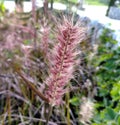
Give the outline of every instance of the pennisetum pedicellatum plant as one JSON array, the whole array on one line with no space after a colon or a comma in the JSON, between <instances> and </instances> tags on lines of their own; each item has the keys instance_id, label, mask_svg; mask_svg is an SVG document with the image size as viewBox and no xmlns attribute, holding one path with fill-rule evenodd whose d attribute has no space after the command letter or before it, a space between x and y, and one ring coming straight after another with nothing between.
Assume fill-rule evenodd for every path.
<instances>
[{"instance_id":1,"label":"pennisetum pedicellatum plant","mask_svg":"<svg viewBox=\"0 0 120 125\"><path fill-rule=\"evenodd\" d=\"M49 112L47 117L46 124L47 124L49 120L50 114L52 112L52 108L55 106L59 106L63 102L62 100L64 95L67 91L67 87L70 80L75 76L73 76L74 70L74 68L80 59L76 58L79 52L78 53L77 47L81 41L85 38L85 28L80 25L82 24L78 21L75 25L72 20L68 20L65 16L61 24L57 24L57 29L58 27L57 33L55 33L57 40L56 38L57 45L56 43L51 53L49 54L47 50L48 50L48 39L47 35L49 35L48 32L49 32L48 29L42 33L46 36L43 36L42 38L42 42L46 42L43 45L45 50L43 50L49 61L47 62L50 62L49 69L49 75L45 81L44 80L45 85L46 85L44 94L42 94L34 85L33 87L34 84L25 77L20 70L16 70L16 71L30 88L42 99L48 104L49 104ZM68 115L68 125L70 125L70 124L69 113ZM69 101L69 96L67 96L67 97ZM69 103L68 100L67 103ZM51 54L52 56L49 55ZM68 111L69 112L69 108Z\"/></svg>"}]
</instances>

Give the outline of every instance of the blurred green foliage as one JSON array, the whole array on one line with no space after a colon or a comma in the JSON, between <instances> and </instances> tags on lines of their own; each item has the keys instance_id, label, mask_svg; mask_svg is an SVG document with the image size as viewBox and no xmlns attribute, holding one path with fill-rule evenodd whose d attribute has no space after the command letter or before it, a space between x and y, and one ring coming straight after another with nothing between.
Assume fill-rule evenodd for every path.
<instances>
[{"instance_id":1,"label":"blurred green foliage","mask_svg":"<svg viewBox=\"0 0 120 125\"><path fill-rule=\"evenodd\" d=\"M109 0L85 0L85 4L86 3L89 5L108 5L109 4Z\"/></svg>"},{"instance_id":2,"label":"blurred green foliage","mask_svg":"<svg viewBox=\"0 0 120 125\"><path fill-rule=\"evenodd\" d=\"M100 38L100 42L98 46L98 50L95 56L93 57L92 64L96 70L96 74L93 76L97 83L98 87L98 92L95 98L96 100L96 109L95 116L93 120L93 124L91 125L120 125L120 101L119 103L120 97L120 47L118 46L117 45L117 41L112 38L112 35L113 31L109 29L104 29L104 30Z\"/></svg>"},{"instance_id":3,"label":"blurred green foliage","mask_svg":"<svg viewBox=\"0 0 120 125\"><path fill-rule=\"evenodd\" d=\"M5 11L4 0L1 0L0 3L0 17Z\"/></svg>"}]
</instances>

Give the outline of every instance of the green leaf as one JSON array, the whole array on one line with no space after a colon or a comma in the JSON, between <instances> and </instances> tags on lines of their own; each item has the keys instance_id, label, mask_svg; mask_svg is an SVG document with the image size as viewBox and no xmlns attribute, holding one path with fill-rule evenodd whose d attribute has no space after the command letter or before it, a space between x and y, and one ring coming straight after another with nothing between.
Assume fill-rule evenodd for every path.
<instances>
[{"instance_id":1,"label":"green leaf","mask_svg":"<svg viewBox=\"0 0 120 125\"><path fill-rule=\"evenodd\" d=\"M113 99L117 99L115 98L120 99L120 82L116 83L115 83L110 93Z\"/></svg>"},{"instance_id":2,"label":"green leaf","mask_svg":"<svg viewBox=\"0 0 120 125\"><path fill-rule=\"evenodd\" d=\"M114 120L117 114L116 113L112 108L108 107L106 110L105 117L106 120Z\"/></svg>"},{"instance_id":3,"label":"green leaf","mask_svg":"<svg viewBox=\"0 0 120 125\"><path fill-rule=\"evenodd\" d=\"M118 125L120 125L120 117L119 115L117 121Z\"/></svg>"},{"instance_id":4,"label":"green leaf","mask_svg":"<svg viewBox=\"0 0 120 125\"><path fill-rule=\"evenodd\" d=\"M72 105L77 106L80 104L80 98L76 97L74 97L68 101L72 104Z\"/></svg>"}]
</instances>

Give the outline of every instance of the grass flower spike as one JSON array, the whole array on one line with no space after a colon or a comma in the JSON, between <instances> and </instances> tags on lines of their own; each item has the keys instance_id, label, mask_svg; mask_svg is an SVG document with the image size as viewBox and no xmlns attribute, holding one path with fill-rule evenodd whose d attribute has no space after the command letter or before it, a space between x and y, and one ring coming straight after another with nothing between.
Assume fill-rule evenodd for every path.
<instances>
[{"instance_id":1,"label":"grass flower spike","mask_svg":"<svg viewBox=\"0 0 120 125\"><path fill-rule=\"evenodd\" d=\"M48 47L49 45L48 44L49 40L49 36L50 28L46 25L42 27L41 30L42 34L41 43L41 48L47 58L48 51Z\"/></svg>"},{"instance_id":2,"label":"grass flower spike","mask_svg":"<svg viewBox=\"0 0 120 125\"><path fill-rule=\"evenodd\" d=\"M52 54L53 55L51 67L50 65L50 74L47 80L46 81L47 88L45 93L47 98L48 98L50 105L54 106L57 105L61 104L62 99L63 95L66 91L66 86L71 78L73 77L74 68L74 64L75 66L77 60L75 60L77 54L76 49L77 46L79 42L83 40L85 32L84 33L84 28L80 27L78 24L74 25L73 25L72 21L70 21L66 19L65 18L62 24L58 26L58 33L57 37L58 43L55 47Z\"/></svg>"},{"instance_id":3,"label":"grass flower spike","mask_svg":"<svg viewBox=\"0 0 120 125\"><path fill-rule=\"evenodd\" d=\"M93 111L94 113L94 103L87 98L83 98L83 102L80 107L80 113L79 111L80 118L80 122L84 124L85 125L90 125L88 124L92 121L90 121L92 118L94 114Z\"/></svg>"}]
</instances>

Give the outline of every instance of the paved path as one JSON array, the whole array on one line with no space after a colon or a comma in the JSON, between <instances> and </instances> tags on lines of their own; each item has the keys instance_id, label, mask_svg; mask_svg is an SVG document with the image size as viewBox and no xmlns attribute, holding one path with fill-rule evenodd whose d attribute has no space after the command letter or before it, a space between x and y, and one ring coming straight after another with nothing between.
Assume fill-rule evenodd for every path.
<instances>
[{"instance_id":1,"label":"paved path","mask_svg":"<svg viewBox=\"0 0 120 125\"><path fill-rule=\"evenodd\" d=\"M107 8L107 6L90 6L86 5L85 7L84 5L85 11L83 11L77 10L77 13L81 16L90 18L92 20L98 21L98 22L111 28L112 29L116 30L120 30L120 20L111 19L111 18L105 16ZM108 26L109 25L111 26Z\"/></svg>"}]
</instances>

